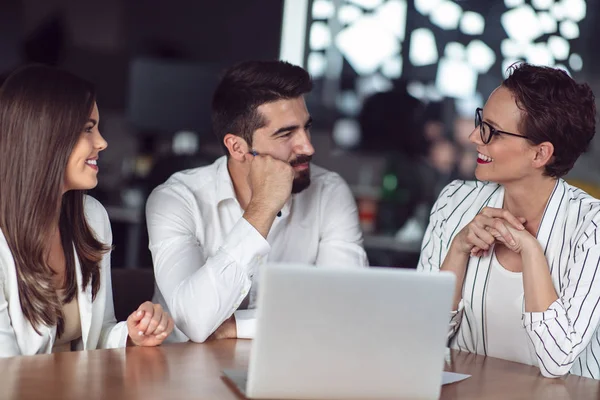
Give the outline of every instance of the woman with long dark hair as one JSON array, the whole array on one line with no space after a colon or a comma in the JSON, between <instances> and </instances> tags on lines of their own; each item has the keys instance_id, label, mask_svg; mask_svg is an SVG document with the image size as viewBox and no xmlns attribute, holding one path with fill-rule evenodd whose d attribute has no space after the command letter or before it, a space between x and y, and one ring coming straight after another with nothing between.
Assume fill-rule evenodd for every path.
<instances>
[{"instance_id":1,"label":"woman with long dark hair","mask_svg":"<svg viewBox=\"0 0 600 400\"><path fill-rule=\"evenodd\" d=\"M84 192L97 186L98 154L108 146L98 130L99 115L93 85L67 72L44 66L28 66L18 70L8 77L0 91L0 357L46 353L69 350L123 347L127 345L154 346L160 344L173 329L173 321L160 306L145 302L124 322L117 323L114 316L111 285L110 258L112 235L107 213L100 203Z\"/></svg>"}]
</instances>

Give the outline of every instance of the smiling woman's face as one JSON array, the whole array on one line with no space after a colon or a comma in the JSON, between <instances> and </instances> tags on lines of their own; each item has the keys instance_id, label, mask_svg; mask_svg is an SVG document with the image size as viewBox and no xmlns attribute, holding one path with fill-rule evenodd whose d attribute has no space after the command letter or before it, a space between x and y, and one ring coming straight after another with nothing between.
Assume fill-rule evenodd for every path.
<instances>
[{"instance_id":1,"label":"smiling woman's face","mask_svg":"<svg viewBox=\"0 0 600 400\"><path fill-rule=\"evenodd\" d=\"M495 182L503 184L523 178L539 171L532 166L532 159L535 155L535 146L531 145L526 139L504 134L493 135L491 140L487 145L482 141L479 127L475 127L468 139L477 146L478 158L475 173L478 180ZM482 112L483 121L498 130L513 133L519 135L525 135L519 129L519 125L522 115L511 92L505 87L499 86L490 96Z\"/></svg>"},{"instance_id":2,"label":"smiling woman's face","mask_svg":"<svg viewBox=\"0 0 600 400\"><path fill-rule=\"evenodd\" d=\"M98 182L97 177L98 169L97 162L99 152L103 150L107 147L107 143L101 135L98 128L99 118L98 106L94 104L93 110L83 129L78 141L70 154L65 174L64 192L71 190L88 190L94 188Z\"/></svg>"}]
</instances>

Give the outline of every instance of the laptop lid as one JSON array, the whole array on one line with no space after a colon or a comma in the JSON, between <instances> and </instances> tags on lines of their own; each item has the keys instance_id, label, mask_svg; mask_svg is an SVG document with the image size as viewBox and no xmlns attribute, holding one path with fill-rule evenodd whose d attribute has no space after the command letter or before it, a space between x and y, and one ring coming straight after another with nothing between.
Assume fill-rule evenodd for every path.
<instances>
[{"instance_id":1,"label":"laptop lid","mask_svg":"<svg viewBox=\"0 0 600 400\"><path fill-rule=\"evenodd\" d=\"M430 273L388 268L345 269L320 267L298 264L269 264L261 273L261 282L257 305L257 330L250 357L246 395L251 398L309 399L408 398L437 399L440 392L446 339L455 278L452 273Z\"/></svg>"}]
</instances>

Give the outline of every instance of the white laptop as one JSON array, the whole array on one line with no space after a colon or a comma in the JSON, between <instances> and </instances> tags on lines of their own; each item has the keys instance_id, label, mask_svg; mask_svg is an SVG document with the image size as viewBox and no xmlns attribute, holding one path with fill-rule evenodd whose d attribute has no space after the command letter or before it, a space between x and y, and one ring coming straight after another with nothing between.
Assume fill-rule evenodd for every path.
<instances>
[{"instance_id":1,"label":"white laptop","mask_svg":"<svg viewBox=\"0 0 600 400\"><path fill-rule=\"evenodd\" d=\"M440 392L450 311L455 281L453 273L428 273L411 270L383 268L348 269L319 267L297 264L269 264L261 273L257 305L257 329L250 356L248 371L230 370L223 372L248 398L269 399L438 399Z\"/></svg>"}]
</instances>

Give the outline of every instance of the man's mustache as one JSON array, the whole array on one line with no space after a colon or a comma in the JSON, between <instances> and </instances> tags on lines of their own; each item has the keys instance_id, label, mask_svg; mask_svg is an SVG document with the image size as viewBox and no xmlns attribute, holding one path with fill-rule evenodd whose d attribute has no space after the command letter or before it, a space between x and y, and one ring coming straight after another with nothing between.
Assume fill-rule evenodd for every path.
<instances>
[{"instance_id":1,"label":"man's mustache","mask_svg":"<svg viewBox=\"0 0 600 400\"><path fill-rule=\"evenodd\" d=\"M301 155L297 157L297 158L290 162L290 164L292 167L310 162L312 160L312 156L308 155Z\"/></svg>"}]
</instances>

